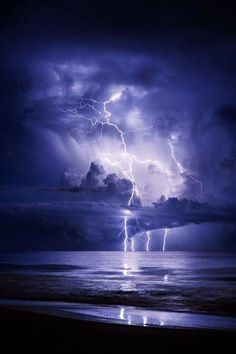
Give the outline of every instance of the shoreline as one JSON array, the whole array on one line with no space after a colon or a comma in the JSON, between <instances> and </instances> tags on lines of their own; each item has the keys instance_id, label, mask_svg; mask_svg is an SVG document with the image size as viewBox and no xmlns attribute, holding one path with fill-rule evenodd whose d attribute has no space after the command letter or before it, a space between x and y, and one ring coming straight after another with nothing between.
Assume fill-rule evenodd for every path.
<instances>
[{"instance_id":1,"label":"shoreline","mask_svg":"<svg viewBox=\"0 0 236 354\"><path fill-rule=\"evenodd\" d=\"M155 309L121 305L111 305L84 303L74 303L55 301L46 301L24 300L16 299L12 300L8 299L0 299L0 307L18 310L28 311L65 318L79 320L83 320L91 322L110 324L116 324L124 326L147 327L156 329L160 328L182 330L226 330L236 331L236 317L223 316L200 313L173 311L163 311Z\"/></svg>"},{"instance_id":2,"label":"shoreline","mask_svg":"<svg viewBox=\"0 0 236 354\"><path fill-rule=\"evenodd\" d=\"M29 309L13 309L6 306L0 306L0 318L2 325L1 337L4 353L36 353L76 353L101 352L106 353L110 352L143 353L153 353L158 351L162 353L187 353L192 352L201 353L208 352L209 345L211 350L223 350L227 353L235 353L235 331L223 330L183 329L130 326L112 323L96 322L53 315L33 312Z\"/></svg>"}]
</instances>

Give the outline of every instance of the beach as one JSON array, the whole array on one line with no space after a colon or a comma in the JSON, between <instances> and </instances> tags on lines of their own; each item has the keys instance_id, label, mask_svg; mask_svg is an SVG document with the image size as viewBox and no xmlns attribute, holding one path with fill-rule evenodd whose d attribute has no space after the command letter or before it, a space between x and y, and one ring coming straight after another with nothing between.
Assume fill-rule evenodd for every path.
<instances>
[{"instance_id":1,"label":"beach","mask_svg":"<svg viewBox=\"0 0 236 354\"><path fill-rule=\"evenodd\" d=\"M201 353L212 352L216 350L226 353L235 353L235 331L211 330L203 330L155 328L148 328L113 324L99 323L36 313L29 311L8 308L5 306L0 307L1 333L1 346L4 353L87 353L91 352L98 353L110 353L114 352L127 353L190 353Z\"/></svg>"}]
</instances>

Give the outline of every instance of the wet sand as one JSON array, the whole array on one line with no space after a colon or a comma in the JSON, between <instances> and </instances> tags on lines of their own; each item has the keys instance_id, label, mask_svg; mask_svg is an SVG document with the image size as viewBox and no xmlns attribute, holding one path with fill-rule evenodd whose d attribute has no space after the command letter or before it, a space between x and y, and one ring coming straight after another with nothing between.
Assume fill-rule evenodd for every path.
<instances>
[{"instance_id":1,"label":"wet sand","mask_svg":"<svg viewBox=\"0 0 236 354\"><path fill-rule=\"evenodd\" d=\"M1 353L8 353L98 353L168 353L213 353L214 351L228 353L236 353L236 348L235 341L236 331L176 329L156 328L150 328L91 322L87 321L42 314L4 307L0 307L1 335Z\"/></svg>"}]
</instances>

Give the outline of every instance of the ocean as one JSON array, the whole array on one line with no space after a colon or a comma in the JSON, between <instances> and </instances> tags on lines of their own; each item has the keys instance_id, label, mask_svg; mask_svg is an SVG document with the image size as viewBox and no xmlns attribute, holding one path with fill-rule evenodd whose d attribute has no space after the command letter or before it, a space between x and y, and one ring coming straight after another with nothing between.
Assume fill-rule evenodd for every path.
<instances>
[{"instance_id":1,"label":"ocean","mask_svg":"<svg viewBox=\"0 0 236 354\"><path fill-rule=\"evenodd\" d=\"M43 302L51 304L51 308L60 303L77 306L77 311L83 303L91 309L107 307L118 309L116 318L122 320L121 309L129 308L131 312L135 309L144 311L160 311L164 313L191 314L217 316L232 319L235 327L236 307L236 254L228 252L109 252L29 252L25 253L6 253L0 255L0 298L5 301L21 300L28 301Z\"/></svg>"}]
</instances>

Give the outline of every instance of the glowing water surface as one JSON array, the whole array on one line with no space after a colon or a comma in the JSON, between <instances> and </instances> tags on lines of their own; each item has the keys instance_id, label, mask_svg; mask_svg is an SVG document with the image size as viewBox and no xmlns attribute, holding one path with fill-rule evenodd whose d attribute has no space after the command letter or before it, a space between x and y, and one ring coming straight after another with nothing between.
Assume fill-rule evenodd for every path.
<instances>
[{"instance_id":1,"label":"glowing water surface","mask_svg":"<svg viewBox=\"0 0 236 354\"><path fill-rule=\"evenodd\" d=\"M126 306L105 306L86 304L71 304L60 302L53 302L14 300L0 300L0 306L3 305L10 307L30 310L36 312L45 313L59 316L68 317L93 321L122 324L127 325L150 327L183 328L208 329L213 329L236 330L236 317L229 317L199 314L157 311L150 310Z\"/></svg>"},{"instance_id":2,"label":"glowing water surface","mask_svg":"<svg viewBox=\"0 0 236 354\"><path fill-rule=\"evenodd\" d=\"M236 316L235 300L236 296L236 254L228 252L140 252L29 252L27 253L4 254L0 255L0 299L47 301L65 303L77 303L81 314L82 309L88 311L87 315L104 317L106 313L108 318L116 319L125 323L143 323L147 325L151 322L156 324L160 322L179 323L193 314L218 315L231 318ZM103 307L103 305L111 305L111 307ZM88 306L83 308L82 303ZM77 311L74 305L73 312Z\"/></svg>"}]
</instances>

